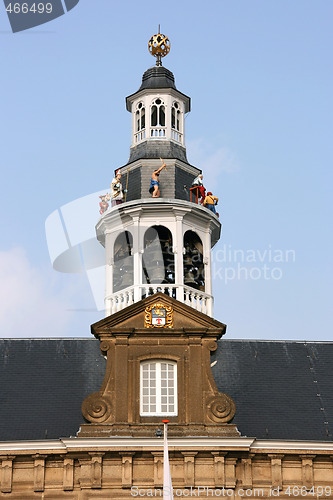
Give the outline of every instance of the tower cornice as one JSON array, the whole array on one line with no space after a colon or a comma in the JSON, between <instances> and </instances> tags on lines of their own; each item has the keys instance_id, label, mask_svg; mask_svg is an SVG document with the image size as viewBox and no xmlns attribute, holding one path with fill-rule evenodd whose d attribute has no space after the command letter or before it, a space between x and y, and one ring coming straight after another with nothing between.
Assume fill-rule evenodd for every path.
<instances>
[{"instance_id":1,"label":"tower cornice","mask_svg":"<svg viewBox=\"0 0 333 500\"><path fill-rule=\"evenodd\" d=\"M147 218L148 223L156 221L156 213L165 220L165 217L174 218L181 213L183 217L187 214L189 219L188 226L195 227L206 233L208 227L211 231L212 239L211 246L213 247L219 239L221 230L221 224L217 216L203 206L181 200L157 198L159 199L146 198L148 199L141 199L139 208L136 200L122 204L112 208L103 214L96 225L97 238L104 247L105 243L105 235L108 231L110 227L115 228L115 225L119 226L119 229L130 226L131 222L135 216L140 216L140 219Z\"/></svg>"},{"instance_id":2,"label":"tower cornice","mask_svg":"<svg viewBox=\"0 0 333 500\"><path fill-rule=\"evenodd\" d=\"M162 88L158 87L156 88L150 88L140 89L136 92L126 97L126 107L127 111L131 112L133 103L141 98L145 96L154 95L154 96L163 95L170 95L175 98L180 98L184 102L185 108L185 112L187 113L191 111L191 98L185 94L181 92L175 88Z\"/></svg>"}]
</instances>

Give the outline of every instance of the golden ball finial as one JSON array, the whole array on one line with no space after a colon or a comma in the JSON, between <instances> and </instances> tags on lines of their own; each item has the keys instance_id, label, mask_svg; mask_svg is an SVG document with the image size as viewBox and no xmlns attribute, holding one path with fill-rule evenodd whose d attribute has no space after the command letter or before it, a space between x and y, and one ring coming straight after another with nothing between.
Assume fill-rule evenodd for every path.
<instances>
[{"instance_id":1,"label":"golden ball finial","mask_svg":"<svg viewBox=\"0 0 333 500\"><path fill-rule=\"evenodd\" d=\"M161 64L161 58L166 56L170 51L171 46L170 41L164 34L159 33L152 36L148 43L148 49L151 55L152 55L157 58L156 65L160 66Z\"/></svg>"}]
</instances>

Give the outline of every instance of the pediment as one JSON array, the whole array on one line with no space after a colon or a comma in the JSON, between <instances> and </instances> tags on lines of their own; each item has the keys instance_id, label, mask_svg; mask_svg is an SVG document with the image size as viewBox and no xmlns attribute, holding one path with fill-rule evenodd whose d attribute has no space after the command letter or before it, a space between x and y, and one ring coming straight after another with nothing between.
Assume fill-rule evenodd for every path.
<instances>
[{"instance_id":1,"label":"pediment","mask_svg":"<svg viewBox=\"0 0 333 500\"><path fill-rule=\"evenodd\" d=\"M159 333L178 333L190 331L200 333L207 332L219 337L225 334L226 329L226 325L163 293L158 292L115 313L91 325L91 332L97 337L104 333L115 333L120 331L137 333L142 332ZM147 329L145 318L147 309L155 304L161 304L172 310L172 327L161 327L153 326Z\"/></svg>"}]
</instances>

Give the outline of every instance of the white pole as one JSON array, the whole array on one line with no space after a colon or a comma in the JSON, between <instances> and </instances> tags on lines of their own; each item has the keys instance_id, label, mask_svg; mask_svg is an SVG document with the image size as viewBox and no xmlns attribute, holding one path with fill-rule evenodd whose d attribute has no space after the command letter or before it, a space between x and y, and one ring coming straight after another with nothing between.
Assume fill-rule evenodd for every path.
<instances>
[{"instance_id":1,"label":"white pole","mask_svg":"<svg viewBox=\"0 0 333 500\"><path fill-rule=\"evenodd\" d=\"M173 500L173 495L171 475L170 470L168 450L167 433L167 425L169 422L169 420L163 420L164 428L164 446L163 469L163 500Z\"/></svg>"}]
</instances>

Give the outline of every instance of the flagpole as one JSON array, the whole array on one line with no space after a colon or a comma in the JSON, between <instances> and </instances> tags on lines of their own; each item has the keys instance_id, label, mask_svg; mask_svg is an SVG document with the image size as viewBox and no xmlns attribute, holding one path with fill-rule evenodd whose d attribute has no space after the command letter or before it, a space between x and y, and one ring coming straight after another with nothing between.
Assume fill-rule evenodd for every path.
<instances>
[{"instance_id":1,"label":"flagpole","mask_svg":"<svg viewBox=\"0 0 333 500\"><path fill-rule=\"evenodd\" d=\"M173 500L173 495L171 475L170 471L169 458L168 450L167 433L167 425L169 422L169 420L163 420L164 428L164 442L163 465L163 500Z\"/></svg>"}]
</instances>

